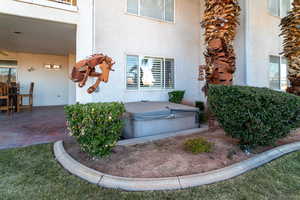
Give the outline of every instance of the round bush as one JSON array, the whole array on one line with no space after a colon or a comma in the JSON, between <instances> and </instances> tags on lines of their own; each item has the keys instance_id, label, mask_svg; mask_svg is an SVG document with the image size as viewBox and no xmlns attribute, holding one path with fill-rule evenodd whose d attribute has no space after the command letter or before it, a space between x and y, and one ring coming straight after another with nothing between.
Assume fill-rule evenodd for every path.
<instances>
[{"instance_id":1,"label":"round bush","mask_svg":"<svg viewBox=\"0 0 300 200\"><path fill-rule=\"evenodd\" d=\"M203 123L207 122L208 118L207 120L208 116L206 115L208 115L205 109L205 103L201 101L197 101L196 100L195 105L199 110L198 117L200 125L202 123Z\"/></svg>"},{"instance_id":2,"label":"round bush","mask_svg":"<svg viewBox=\"0 0 300 200\"><path fill-rule=\"evenodd\" d=\"M181 91L179 90L177 91L173 91L168 93L169 97L169 102L180 104L182 101L184 97L185 93L185 91Z\"/></svg>"},{"instance_id":3,"label":"round bush","mask_svg":"<svg viewBox=\"0 0 300 200\"><path fill-rule=\"evenodd\" d=\"M252 148L259 146L272 145L279 139L285 137L294 129L300 127L300 97L282 92L272 90L265 88L260 88L240 86L230 86L210 85L209 87L208 96L209 108L215 115L220 124L224 129L226 133L235 138L240 139L240 144L242 148Z\"/></svg>"},{"instance_id":4,"label":"round bush","mask_svg":"<svg viewBox=\"0 0 300 200\"><path fill-rule=\"evenodd\" d=\"M213 147L213 143L208 142L208 141L203 138L197 138L193 139L190 139L186 141L185 140L184 147L185 151L190 152L194 154L196 154L207 153L212 152Z\"/></svg>"},{"instance_id":5,"label":"round bush","mask_svg":"<svg viewBox=\"0 0 300 200\"><path fill-rule=\"evenodd\" d=\"M78 104L65 107L65 111L68 127L72 135L74 136L84 152L86 152L92 156L98 156L102 157L106 156L110 154L112 149L120 138L123 125L122 115L125 111L124 105L120 103L92 103L90 104Z\"/></svg>"}]
</instances>

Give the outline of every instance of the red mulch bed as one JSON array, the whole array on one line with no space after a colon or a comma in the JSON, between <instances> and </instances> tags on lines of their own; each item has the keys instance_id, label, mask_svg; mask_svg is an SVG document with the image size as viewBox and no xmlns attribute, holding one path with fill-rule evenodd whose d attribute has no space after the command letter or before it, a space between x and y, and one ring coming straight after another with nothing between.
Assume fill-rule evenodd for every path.
<instances>
[{"instance_id":1,"label":"red mulch bed","mask_svg":"<svg viewBox=\"0 0 300 200\"><path fill-rule=\"evenodd\" d=\"M109 157L100 159L91 158L89 155L81 151L79 145L73 140L69 140L65 141L65 147L67 151L74 159L87 166L107 174L124 177L145 178L156 178L189 175L210 171L222 168L247 159L255 155L256 154L247 155L238 148L238 140L233 139L225 134L223 130L217 130L213 132L204 132L186 136L180 136L144 144L125 147L126 146L118 146L114 148L113 152ZM197 137L202 137L206 139L210 142L214 143L214 152L195 155L184 151L183 143L188 139L195 138ZM299 130L292 133L290 137L280 140L276 145L281 145L291 143L296 141L300 141L300 132ZM255 153L259 153L275 147L256 148Z\"/></svg>"}]
</instances>

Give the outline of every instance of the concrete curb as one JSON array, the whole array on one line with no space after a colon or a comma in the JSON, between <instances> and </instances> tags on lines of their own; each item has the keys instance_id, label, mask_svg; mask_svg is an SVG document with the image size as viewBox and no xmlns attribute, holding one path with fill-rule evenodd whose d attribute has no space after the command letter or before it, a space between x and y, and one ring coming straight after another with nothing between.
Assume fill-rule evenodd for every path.
<instances>
[{"instance_id":1,"label":"concrete curb","mask_svg":"<svg viewBox=\"0 0 300 200\"><path fill-rule=\"evenodd\" d=\"M187 176L182 176L166 178L126 178L113 176L96 171L85 166L74 160L65 150L62 141L54 143L54 154L59 163L67 170L71 173L91 183L96 184L102 187L108 188L121 189L129 191L143 191L166 190L184 189L185 188L193 187L210 184L233 178L272 161L284 155L295 151L300 150L300 142L298 142L278 147L260 154L254 157L236 164L220 169L204 173Z\"/></svg>"}]
</instances>

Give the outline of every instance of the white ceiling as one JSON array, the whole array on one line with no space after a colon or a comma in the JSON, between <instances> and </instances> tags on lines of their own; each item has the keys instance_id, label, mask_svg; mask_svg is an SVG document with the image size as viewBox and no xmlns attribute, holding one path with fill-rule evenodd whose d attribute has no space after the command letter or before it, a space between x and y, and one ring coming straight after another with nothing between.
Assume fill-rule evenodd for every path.
<instances>
[{"instance_id":1,"label":"white ceiling","mask_svg":"<svg viewBox=\"0 0 300 200\"><path fill-rule=\"evenodd\" d=\"M69 53L75 53L76 45L76 25L67 24L52 22L9 15L0 14L0 49L12 51L23 52L50 54L61 55L66 55ZM13 32L21 32L21 34L16 34Z\"/></svg>"}]
</instances>

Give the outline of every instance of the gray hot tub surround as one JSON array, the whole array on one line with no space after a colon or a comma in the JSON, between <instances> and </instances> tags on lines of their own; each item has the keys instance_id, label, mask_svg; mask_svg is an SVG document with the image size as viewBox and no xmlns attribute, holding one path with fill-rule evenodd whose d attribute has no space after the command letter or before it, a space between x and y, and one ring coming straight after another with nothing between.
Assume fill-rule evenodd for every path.
<instances>
[{"instance_id":1,"label":"gray hot tub surround","mask_svg":"<svg viewBox=\"0 0 300 200\"><path fill-rule=\"evenodd\" d=\"M125 127L123 133L123 138L137 138L162 134L172 132L176 132L191 129L198 128L199 124L197 119L198 113L198 108L184 105L167 102L136 102L132 103L125 103L126 112L125 123Z\"/></svg>"}]
</instances>

